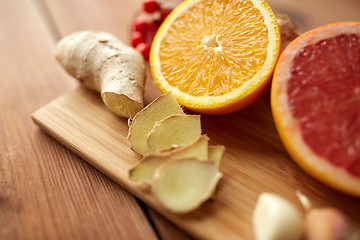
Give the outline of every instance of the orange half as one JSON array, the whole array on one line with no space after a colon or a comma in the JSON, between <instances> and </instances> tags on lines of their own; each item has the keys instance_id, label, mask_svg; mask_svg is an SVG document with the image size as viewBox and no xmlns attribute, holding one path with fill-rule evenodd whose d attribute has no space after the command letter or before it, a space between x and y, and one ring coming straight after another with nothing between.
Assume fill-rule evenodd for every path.
<instances>
[{"instance_id":1,"label":"orange half","mask_svg":"<svg viewBox=\"0 0 360 240\"><path fill-rule=\"evenodd\" d=\"M180 104L194 111L207 114L222 114L236 111L250 104L258 98L267 88L280 51L281 40L278 25L274 13L264 0L188 0L183 2L176 8L172 12L162 24L154 38L151 49L150 58L151 71L155 82L162 92L172 92Z\"/></svg>"}]
</instances>

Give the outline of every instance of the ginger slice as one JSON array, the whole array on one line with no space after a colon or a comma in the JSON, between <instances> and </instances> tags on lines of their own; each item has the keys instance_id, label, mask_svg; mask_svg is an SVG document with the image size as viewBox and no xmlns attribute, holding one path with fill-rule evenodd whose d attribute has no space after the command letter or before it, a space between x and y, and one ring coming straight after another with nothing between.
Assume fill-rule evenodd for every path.
<instances>
[{"instance_id":1,"label":"ginger slice","mask_svg":"<svg viewBox=\"0 0 360 240\"><path fill-rule=\"evenodd\" d=\"M63 38L57 43L55 51L56 58L68 73L77 79L86 86L101 93L101 96L104 103L111 111L123 117L132 117L143 108L143 99L145 80L145 64L143 58L139 52L123 43L110 33L98 31L78 31Z\"/></svg>"},{"instance_id":2,"label":"ginger slice","mask_svg":"<svg viewBox=\"0 0 360 240\"><path fill-rule=\"evenodd\" d=\"M159 121L169 116L176 114L184 114L183 110L177 102L174 96L170 93L166 93L155 100L135 115L133 119L129 121L129 128L128 139L132 150L144 156L149 151L147 143L148 136L157 121Z\"/></svg>"},{"instance_id":3,"label":"ginger slice","mask_svg":"<svg viewBox=\"0 0 360 240\"><path fill-rule=\"evenodd\" d=\"M220 166L224 151L225 151L225 147L222 145L217 145L213 146L209 146L208 149L208 160L214 162L218 170L220 170ZM214 191L211 197L211 199L214 199L215 197L215 191Z\"/></svg>"},{"instance_id":4,"label":"ginger slice","mask_svg":"<svg viewBox=\"0 0 360 240\"><path fill-rule=\"evenodd\" d=\"M255 237L258 240L297 240L301 237L303 229L303 219L301 214L299 210L291 203L287 200L278 195L270 193L262 193L259 197L253 215L253 222Z\"/></svg>"},{"instance_id":5,"label":"ginger slice","mask_svg":"<svg viewBox=\"0 0 360 240\"><path fill-rule=\"evenodd\" d=\"M208 160L208 144L209 138L206 136L202 136L194 142L181 148L177 148L167 152L161 153L150 154L144 157L142 161L134 168L130 170L129 175L130 179L138 183L152 184L151 183L154 173L157 168L166 162L182 158L189 158L193 157L202 160Z\"/></svg>"},{"instance_id":6,"label":"ginger slice","mask_svg":"<svg viewBox=\"0 0 360 240\"><path fill-rule=\"evenodd\" d=\"M208 158L209 160L214 161L218 169L220 169L220 166L221 162L225 149L226 148L222 145L217 145L215 146L209 146L208 151Z\"/></svg>"},{"instance_id":7,"label":"ginger slice","mask_svg":"<svg viewBox=\"0 0 360 240\"><path fill-rule=\"evenodd\" d=\"M183 159L167 162L160 166L155 172L153 180L153 190L154 194L161 204L167 209L175 213L187 213L194 210L211 197L219 180L222 175L218 170L214 162L212 161L201 161L194 158Z\"/></svg>"},{"instance_id":8,"label":"ginger slice","mask_svg":"<svg viewBox=\"0 0 360 240\"><path fill-rule=\"evenodd\" d=\"M167 150L191 143L197 139L201 136L201 126L200 115L184 115L173 115L166 118L156 123L153 128L149 134L147 141L148 147L151 152L159 152Z\"/></svg>"}]
</instances>

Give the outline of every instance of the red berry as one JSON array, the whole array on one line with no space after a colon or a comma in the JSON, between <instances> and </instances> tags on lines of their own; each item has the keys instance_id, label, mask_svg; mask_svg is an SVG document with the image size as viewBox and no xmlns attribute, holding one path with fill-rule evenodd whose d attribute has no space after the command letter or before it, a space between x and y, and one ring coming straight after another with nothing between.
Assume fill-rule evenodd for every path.
<instances>
[{"instance_id":1,"label":"red berry","mask_svg":"<svg viewBox=\"0 0 360 240\"><path fill-rule=\"evenodd\" d=\"M134 31L133 33L132 31L131 38L131 43L133 47L135 47L140 43L144 43L146 41L146 37L145 37L144 33L138 31Z\"/></svg>"},{"instance_id":2,"label":"red berry","mask_svg":"<svg viewBox=\"0 0 360 240\"><path fill-rule=\"evenodd\" d=\"M160 27L160 26L162 22L161 20L157 19L156 18L153 22L154 26L155 24L156 30Z\"/></svg>"},{"instance_id":3,"label":"red berry","mask_svg":"<svg viewBox=\"0 0 360 240\"><path fill-rule=\"evenodd\" d=\"M136 48L143 56L145 60L148 60L149 59L150 49L150 45L145 43L139 43L136 47Z\"/></svg>"},{"instance_id":4,"label":"red berry","mask_svg":"<svg viewBox=\"0 0 360 240\"><path fill-rule=\"evenodd\" d=\"M138 18L135 19L133 23L133 30L141 32L145 32L147 29L147 22L143 19L138 17Z\"/></svg>"},{"instance_id":5,"label":"red berry","mask_svg":"<svg viewBox=\"0 0 360 240\"><path fill-rule=\"evenodd\" d=\"M147 30L151 32L154 31L156 31L158 27L156 23L154 22L147 22Z\"/></svg>"},{"instance_id":6,"label":"red berry","mask_svg":"<svg viewBox=\"0 0 360 240\"><path fill-rule=\"evenodd\" d=\"M160 14L160 18L161 22L164 21L167 16L171 13L172 9L164 9L162 10L161 10Z\"/></svg>"},{"instance_id":7,"label":"red berry","mask_svg":"<svg viewBox=\"0 0 360 240\"><path fill-rule=\"evenodd\" d=\"M153 13L159 10L160 10L160 5L157 1L153 0L143 0L143 10L148 13Z\"/></svg>"},{"instance_id":8,"label":"red berry","mask_svg":"<svg viewBox=\"0 0 360 240\"><path fill-rule=\"evenodd\" d=\"M152 31L148 33L146 37L146 42L151 45L152 42L155 35L156 31Z\"/></svg>"}]
</instances>

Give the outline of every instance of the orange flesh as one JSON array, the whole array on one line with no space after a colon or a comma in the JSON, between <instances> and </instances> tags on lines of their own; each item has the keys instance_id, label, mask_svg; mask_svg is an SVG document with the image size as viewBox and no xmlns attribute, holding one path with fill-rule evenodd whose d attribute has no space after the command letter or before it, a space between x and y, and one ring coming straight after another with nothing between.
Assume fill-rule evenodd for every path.
<instances>
[{"instance_id":1,"label":"orange flesh","mask_svg":"<svg viewBox=\"0 0 360 240\"><path fill-rule=\"evenodd\" d=\"M240 1L219 0L209 1L203 0L191 7L174 21L160 45L160 62L163 75L169 84L192 96L220 96L238 88L252 78L261 68L267 56L268 31L261 13L254 7L252 2L244 0Z\"/></svg>"},{"instance_id":2,"label":"orange flesh","mask_svg":"<svg viewBox=\"0 0 360 240\"><path fill-rule=\"evenodd\" d=\"M360 35L352 34L342 34L331 38L322 40L315 44L306 46L294 57L290 79L288 80L287 91L289 98L289 105L291 113L299 122L304 140L315 153L327 159L334 165L344 168L352 175L360 178Z\"/></svg>"}]
</instances>

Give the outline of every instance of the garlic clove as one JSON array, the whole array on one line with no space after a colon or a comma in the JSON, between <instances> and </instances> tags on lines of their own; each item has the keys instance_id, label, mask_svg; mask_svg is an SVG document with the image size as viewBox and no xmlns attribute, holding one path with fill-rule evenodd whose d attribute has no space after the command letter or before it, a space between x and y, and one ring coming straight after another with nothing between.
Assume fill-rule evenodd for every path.
<instances>
[{"instance_id":1,"label":"garlic clove","mask_svg":"<svg viewBox=\"0 0 360 240\"><path fill-rule=\"evenodd\" d=\"M303 225L302 221L302 216L298 209L291 203L287 200L278 195L271 193L262 193L259 197L253 215L253 222L255 237L255 239L260 240L295 240L299 239L302 235L302 231Z\"/></svg>"}]
</instances>

